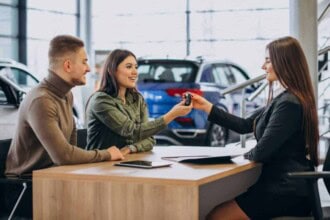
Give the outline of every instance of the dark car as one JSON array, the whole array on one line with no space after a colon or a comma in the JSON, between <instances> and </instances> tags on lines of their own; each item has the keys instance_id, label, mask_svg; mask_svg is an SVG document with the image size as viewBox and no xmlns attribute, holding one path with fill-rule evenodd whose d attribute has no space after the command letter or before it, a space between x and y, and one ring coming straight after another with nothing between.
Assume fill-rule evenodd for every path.
<instances>
[{"instance_id":1,"label":"dark car","mask_svg":"<svg viewBox=\"0 0 330 220\"><path fill-rule=\"evenodd\" d=\"M222 96L222 90L231 86L245 81L249 79L248 74L238 65L228 61L208 61L201 59L152 59L140 58L138 61L138 69L139 73L138 84L138 88L144 97L147 103L151 120L161 116L170 110L176 104L180 101L183 93L189 91L203 96L211 102L228 112L239 115L240 111L240 104L242 97L242 92L236 92L226 96ZM169 127L156 135L157 143L161 145L199 145L222 146L226 143L238 140L238 135L225 129L218 125L210 123L207 119L207 115L203 111L194 110L186 116L177 118L167 126ZM247 102L247 111L251 111L260 105L256 102ZM246 90L246 93L252 93L256 88L253 85Z\"/></svg>"}]
</instances>

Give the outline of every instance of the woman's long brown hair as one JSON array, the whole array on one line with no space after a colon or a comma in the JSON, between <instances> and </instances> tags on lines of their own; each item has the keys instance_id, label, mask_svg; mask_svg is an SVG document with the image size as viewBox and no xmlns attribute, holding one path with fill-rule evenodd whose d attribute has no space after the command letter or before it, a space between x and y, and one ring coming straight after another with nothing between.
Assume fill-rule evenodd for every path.
<instances>
[{"instance_id":1,"label":"woman's long brown hair","mask_svg":"<svg viewBox=\"0 0 330 220\"><path fill-rule=\"evenodd\" d=\"M267 47L272 65L278 79L280 83L286 87L286 89L297 97L301 104L303 109L303 127L305 136L306 148L310 158L310 159L316 167L319 163L318 156L318 148L319 136L318 121L316 101L306 58L302 49L298 41L292 37L283 37L269 43Z\"/></svg>"}]
</instances>

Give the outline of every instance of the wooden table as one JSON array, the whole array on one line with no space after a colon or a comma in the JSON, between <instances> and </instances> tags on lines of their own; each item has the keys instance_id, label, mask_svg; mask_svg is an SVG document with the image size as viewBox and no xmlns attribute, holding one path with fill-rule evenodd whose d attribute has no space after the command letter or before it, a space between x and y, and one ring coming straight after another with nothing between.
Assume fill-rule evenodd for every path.
<instances>
[{"instance_id":1,"label":"wooden table","mask_svg":"<svg viewBox=\"0 0 330 220\"><path fill-rule=\"evenodd\" d=\"M152 169L144 169L113 166L114 162L105 162L88 164L54 167L33 172L33 211L34 219L79 219L148 220L185 220L204 219L205 215L216 205L227 200L235 197L243 192L256 181L261 171L261 165L243 159L239 159L231 164L198 165L173 162L171 167ZM133 160L138 159L158 161L164 156L185 155L210 155L228 153L225 148L198 147L155 147L152 152L127 155L125 160Z\"/></svg>"}]
</instances>

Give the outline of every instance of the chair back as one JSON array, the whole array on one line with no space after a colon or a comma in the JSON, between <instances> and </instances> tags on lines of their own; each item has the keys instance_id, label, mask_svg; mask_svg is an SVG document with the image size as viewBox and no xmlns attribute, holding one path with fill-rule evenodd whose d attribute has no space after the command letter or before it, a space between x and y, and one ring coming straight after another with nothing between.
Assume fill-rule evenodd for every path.
<instances>
[{"instance_id":1,"label":"chair back","mask_svg":"<svg viewBox=\"0 0 330 220\"><path fill-rule=\"evenodd\" d=\"M85 149L87 145L87 129L77 129L77 146L83 149Z\"/></svg>"},{"instance_id":2,"label":"chair back","mask_svg":"<svg viewBox=\"0 0 330 220\"><path fill-rule=\"evenodd\" d=\"M0 140L0 177L3 177L4 175L6 162L7 156L12 139L3 139L5 140Z\"/></svg>"},{"instance_id":3,"label":"chair back","mask_svg":"<svg viewBox=\"0 0 330 220\"><path fill-rule=\"evenodd\" d=\"M173 71L170 69L165 69L163 73L159 75L159 79L162 80L166 81L167 82L175 82L175 79Z\"/></svg>"},{"instance_id":4,"label":"chair back","mask_svg":"<svg viewBox=\"0 0 330 220\"><path fill-rule=\"evenodd\" d=\"M330 171L330 143L328 149L327 153L323 166L323 171ZM328 192L329 194L330 192L330 179L326 178L324 178L324 182L327 190Z\"/></svg>"}]
</instances>

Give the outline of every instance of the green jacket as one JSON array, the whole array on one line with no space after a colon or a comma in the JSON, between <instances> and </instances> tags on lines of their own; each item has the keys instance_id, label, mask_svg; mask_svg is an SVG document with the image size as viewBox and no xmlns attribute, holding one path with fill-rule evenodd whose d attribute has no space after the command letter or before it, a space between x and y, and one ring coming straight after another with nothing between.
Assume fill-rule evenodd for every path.
<instances>
[{"instance_id":1,"label":"green jacket","mask_svg":"<svg viewBox=\"0 0 330 220\"><path fill-rule=\"evenodd\" d=\"M133 101L133 96L129 92L126 98L126 104L123 104L121 98L115 98L103 92L97 92L92 95L89 101L86 112L87 118L87 127L88 131L87 144L87 149L104 149L112 146L116 146L119 148L130 145L134 145L138 152L147 151L151 150L156 141L152 136L166 127L163 117L158 118L148 122L148 111L147 106L142 95L138 94L138 100Z\"/></svg>"}]
</instances>

